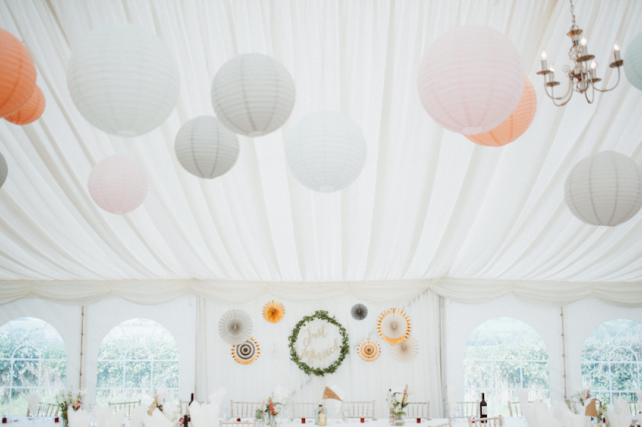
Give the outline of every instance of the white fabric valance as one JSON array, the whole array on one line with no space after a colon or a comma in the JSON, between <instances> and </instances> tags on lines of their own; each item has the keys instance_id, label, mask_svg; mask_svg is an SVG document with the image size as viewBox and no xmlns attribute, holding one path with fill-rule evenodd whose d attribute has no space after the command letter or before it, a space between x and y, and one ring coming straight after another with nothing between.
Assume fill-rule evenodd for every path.
<instances>
[{"instance_id":1,"label":"white fabric valance","mask_svg":"<svg viewBox=\"0 0 642 427\"><path fill-rule=\"evenodd\" d=\"M562 306L587 298L597 298L608 303L624 307L642 307L642 283L612 283L480 280L443 278L426 280L362 282L246 282L203 280L139 281L133 280L111 281L0 281L0 304L4 304L23 298L38 297L61 303L80 305L90 304L109 297L119 297L138 304L162 304L189 292L213 300L237 304L246 302L266 294L270 294L286 300L303 302L340 297L349 294L374 302L399 302L413 298L429 290L454 301L471 304L488 302L507 295L513 295L522 300L541 304Z\"/></svg>"}]
</instances>

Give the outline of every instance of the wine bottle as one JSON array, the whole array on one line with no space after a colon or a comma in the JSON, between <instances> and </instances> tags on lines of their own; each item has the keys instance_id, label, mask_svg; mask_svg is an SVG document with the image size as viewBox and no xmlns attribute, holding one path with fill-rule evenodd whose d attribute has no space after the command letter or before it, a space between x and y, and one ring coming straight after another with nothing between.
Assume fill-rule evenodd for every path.
<instances>
[{"instance_id":1,"label":"wine bottle","mask_svg":"<svg viewBox=\"0 0 642 427\"><path fill-rule=\"evenodd\" d=\"M191 399L189 403L190 406L194 400L194 393L191 393Z\"/></svg>"},{"instance_id":2,"label":"wine bottle","mask_svg":"<svg viewBox=\"0 0 642 427\"><path fill-rule=\"evenodd\" d=\"M482 394L482 398L480 404L480 408L479 415L480 413L480 418L487 418L487 404L485 400L485 396L483 392Z\"/></svg>"}]
</instances>

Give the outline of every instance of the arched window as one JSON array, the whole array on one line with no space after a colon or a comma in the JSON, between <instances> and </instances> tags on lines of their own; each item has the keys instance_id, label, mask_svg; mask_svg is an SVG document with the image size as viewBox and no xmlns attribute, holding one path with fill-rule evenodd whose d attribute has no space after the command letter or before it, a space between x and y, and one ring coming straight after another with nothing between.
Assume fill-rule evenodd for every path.
<instances>
[{"instance_id":1,"label":"arched window","mask_svg":"<svg viewBox=\"0 0 642 427\"><path fill-rule=\"evenodd\" d=\"M21 397L37 390L43 402L55 403L55 397L58 392L66 388L67 353L65 344L61 336L54 327L41 319L25 317L12 320L0 327L0 414L21 415L26 415L28 403Z\"/></svg>"},{"instance_id":2,"label":"arched window","mask_svg":"<svg viewBox=\"0 0 642 427\"><path fill-rule=\"evenodd\" d=\"M619 396L629 401L635 401L635 389L640 387L640 360L642 360L642 324L626 319L618 319L605 322L593 329L586 339L582 349L582 378L584 386L591 387L594 395L603 402L611 403L613 398Z\"/></svg>"},{"instance_id":3,"label":"arched window","mask_svg":"<svg viewBox=\"0 0 642 427\"><path fill-rule=\"evenodd\" d=\"M509 415L508 401L518 401L515 389L524 388L529 389L529 400L550 400L548 353L544 342L537 332L524 322L511 318L502 317L486 321L473 331L466 344L464 358L465 401L481 400L481 393L485 393L485 399L488 404L489 415Z\"/></svg>"},{"instance_id":4,"label":"arched window","mask_svg":"<svg viewBox=\"0 0 642 427\"><path fill-rule=\"evenodd\" d=\"M133 319L121 323L110 331L102 342L99 351L97 367L97 402L104 405L110 402L119 402L141 400L150 400L153 396L153 391L165 388L168 392L168 400L178 402L179 351L176 341L168 330L158 323L147 319Z\"/></svg>"}]
</instances>

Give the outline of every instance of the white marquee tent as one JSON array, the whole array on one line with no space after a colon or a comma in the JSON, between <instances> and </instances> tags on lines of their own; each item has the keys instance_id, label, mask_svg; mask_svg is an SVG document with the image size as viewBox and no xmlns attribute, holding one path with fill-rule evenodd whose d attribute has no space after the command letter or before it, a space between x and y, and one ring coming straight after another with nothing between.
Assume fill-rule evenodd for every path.
<instances>
[{"instance_id":1,"label":"white marquee tent","mask_svg":"<svg viewBox=\"0 0 642 427\"><path fill-rule=\"evenodd\" d=\"M642 95L623 75L616 90L599 96L591 106L577 96L565 107L555 107L545 94L538 68L542 49L559 69L568 62L569 1L290 0L132 1L4 0L0 2L0 26L18 37L32 53L47 104L43 117L27 127L0 122L0 151L7 161L10 175L0 191L0 325L18 317L39 317L52 324L62 335L67 347L67 385L95 392L99 346L112 327L135 316L159 322L173 334L181 350L179 396L185 400L195 388L201 400L222 384L234 400L265 398L278 383L296 390L298 400L314 399L325 384L338 383L355 400L376 399L379 413L389 386L412 381L418 398L431 401L434 415L442 414L447 387L465 389L462 360L468 336L483 321L499 316L518 318L535 328L549 352L550 399L560 399L581 385L580 352L586 335L602 322L622 317L642 323L642 213L618 227L595 227L573 217L564 200L564 182L573 165L598 151L615 150L642 164ZM417 90L417 68L426 49L440 34L463 24L485 25L502 32L515 44L538 96L537 115L526 134L502 148L481 147L433 122L421 105ZM160 36L179 64L181 89L178 104L162 126L140 137L125 138L108 135L89 124L74 106L67 87L66 68L72 49L93 29L108 23L134 23ZM232 57L251 51L273 56L290 71L296 86L296 104L288 122L278 131L259 138L240 136L241 154L234 169L209 182L190 175L177 163L173 141L181 125L195 116L213 114L209 90L217 70ZM325 378L307 377L290 361L286 338L300 317L323 308L348 325L352 352L362 337L376 337L374 321L380 312L392 305L401 306L411 315L421 349L417 360L399 367L384 347L379 369L351 355L344 370ZM367 142L367 164L356 182L342 191L325 195L308 190L293 177L286 164L284 146L290 131L301 118L317 110L339 110L360 125ZM616 40L626 61L629 42L642 31L642 2L635 0L575 0L575 13L600 64L597 71L611 86L618 76L606 63ZM87 192L87 180L93 165L114 153L133 158L143 166L150 188L143 206L122 217L100 210ZM254 319L256 338L263 343L260 363L235 366L217 332L219 316L229 308L245 309ZM261 319L261 307L272 298L284 301L287 315L278 330ZM348 312L357 301L370 306L369 322L356 323ZM252 381L260 384L249 392L242 387Z\"/></svg>"}]
</instances>

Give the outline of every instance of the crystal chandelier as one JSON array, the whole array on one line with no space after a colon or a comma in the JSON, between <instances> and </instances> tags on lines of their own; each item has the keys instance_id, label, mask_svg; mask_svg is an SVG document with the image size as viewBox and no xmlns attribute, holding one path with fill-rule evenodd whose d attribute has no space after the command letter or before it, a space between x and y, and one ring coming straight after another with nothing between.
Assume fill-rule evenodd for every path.
<instances>
[{"instance_id":1,"label":"crystal chandelier","mask_svg":"<svg viewBox=\"0 0 642 427\"><path fill-rule=\"evenodd\" d=\"M569 82L567 93L559 98L555 96L554 88L560 84L555 78L555 72L553 66L548 66L546 50L542 51L541 60L541 71L537 72L538 75L543 75L546 94L551 98L556 106L562 106L567 104L575 92L583 94L589 104L593 103L595 96L595 91L606 92L613 90L620 82L620 68L623 64L617 42L613 48L613 55L614 61L609 64L610 68L617 68L618 78L614 86L609 89L598 89L595 84L603 80L596 75L597 63L594 59L595 55L588 54L587 39L581 36L583 31L577 26L574 11L573 1L570 0L572 20L572 26L567 34L572 40L572 45L569 51L569 56L573 63L573 69L566 65L563 68L563 72L567 75Z\"/></svg>"}]
</instances>

